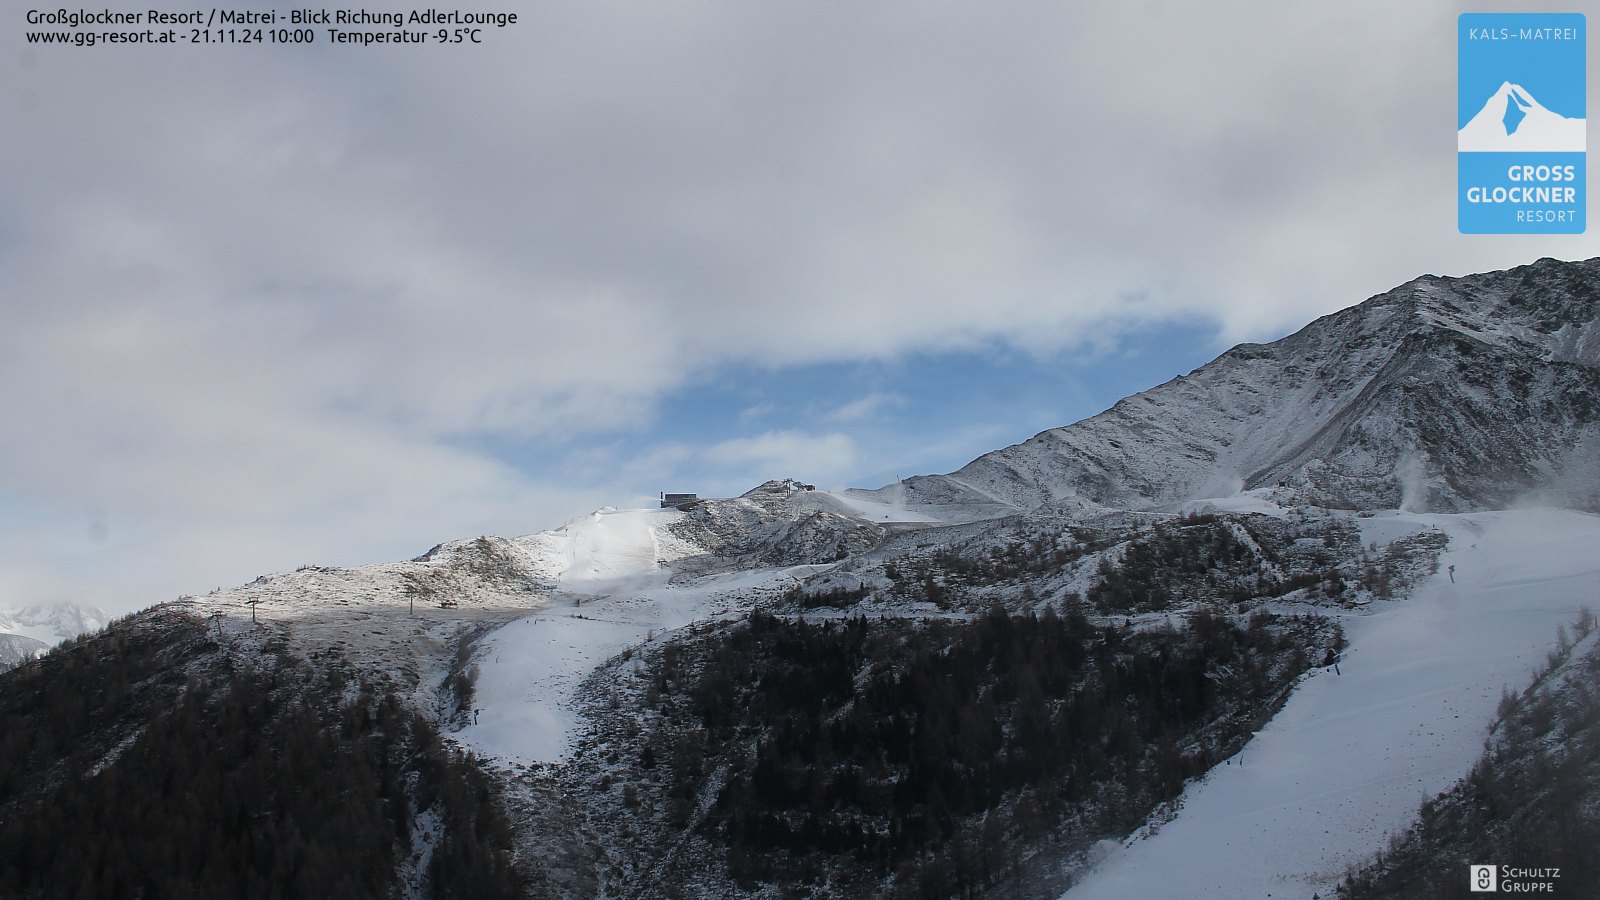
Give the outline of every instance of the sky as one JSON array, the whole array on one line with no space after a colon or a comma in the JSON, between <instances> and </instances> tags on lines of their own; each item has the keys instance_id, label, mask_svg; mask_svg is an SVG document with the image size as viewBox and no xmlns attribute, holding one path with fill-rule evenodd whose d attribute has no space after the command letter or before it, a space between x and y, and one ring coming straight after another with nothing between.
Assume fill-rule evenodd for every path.
<instances>
[{"instance_id":1,"label":"sky","mask_svg":"<svg viewBox=\"0 0 1600 900\"><path fill-rule=\"evenodd\" d=\"M1496 34L1502 27L1519 35L1517 39L1495 40L1478 39L1472 44L1474 57L1458 82L1458 128L1465 127L1506 81L1517 84L1548 110L1566 117L1585 118L1586 96L1584 79L1577 75L1586 69L1586 41L1573 39L1557 40L1521 40L1521 28L1570 29L1586 39L1586 18L1579 13L1546 14L1537 20L1512 20L1492 14L1459 17L1458 32L1465 31L1462 40L1473 40L1472 32Z\"/></svg>"},{"instance_id":2,"label":"sky","mask_svg":"<svg viewBox=\"0 0 1600 900\"><path fill-rule=\"evenodd\" d=\"M350 565L412 557L444 539L543 530L602 506L644 506L662 489L727 497L774 476L872 488L908 475L953 470L977 455L1101 411L1120 397L1190 371L1239 340L1267 341L1424 273L1451 275L1600 254L1593 237L1460 236L1455 227L1456 3L1088 2L525 2L457 8L445 0L432 7L517 11L520 20L473 45L377 47L311 44L48 47L26 43L25 3L0 13L0 607L67 600L121 612L308 563Z\"/></svg>"}]
</instances>

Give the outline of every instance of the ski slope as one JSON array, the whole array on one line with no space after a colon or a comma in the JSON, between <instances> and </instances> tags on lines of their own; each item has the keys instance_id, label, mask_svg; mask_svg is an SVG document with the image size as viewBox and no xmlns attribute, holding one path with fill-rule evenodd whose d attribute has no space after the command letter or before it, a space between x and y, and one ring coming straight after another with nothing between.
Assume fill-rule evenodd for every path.
<instances>
[{"instance_id":1,"label":"ski slope","mask_svg":"<svg viewBox=\"0 0 1600 900\"><path fill-rule=\"evenodd\" d=\"M847 513L875 523L914 523L925 524L938 523L944 520L933 515L908 508L901 499L904 486L897 483L872 493L852 489L840 492L820 492L840 504Z\"/></svg>"},{"instance_id":2,"label":"ski slope","mask_svg":"<svg viewBox=\"0 0 1600 900\"><path fill-rule=\"evenodd\" d=\"M742 614L757 594L785 589L797 579L828 567L806 566L722 574L678 582L669 563L703 551L671 534L667 528L683 514L675 510L605 510L574 520L559 530L536 535L542 553L560 562L559 588L546 608L499 628L480 642L474 660L478 667L473 722L454 737L480 755L522 765L562 761L573 747L581 722L573 698L578 687L589 674L616 653L670 630L713 617Z\"/></svg>"},{"instance_id":3,"label":"ski slope","mask_svg":"<svg viewBox=\"0 0 1600 900\"><path fill-rule=\"evenodd\" d=\"M1339 671L1319 671L1301 684L1278 715L1232 760L1188 787L1177 816L1152 834L1139 833L1109 855L1064 896L1064 900L1137 897L1330 898L1346 867L1366 858L1415 818L1421 801L1451 786L1479 756L1503 687L1521 690L1540 666L1560 624L1570 623L1581 606L1600 607L1600 517L1564 510L1525 510L1457 515L1398 514L1361 520L1364 541L1384 542L1429 526L1442 528L1451 538L1437 574L1418 588L1413 597L1344 621L1350 642Z\"/></svg>"},{"instance_id":4,"label":"ski slope","mask_svg":"<svg viewBox=\"0 0 1600 900\"><path fill-rule=\"evenodd\" d=\"M684 514L675 509L646 509L621 511L607 508L567 523L558 533L564 539L565 564L560 571L560 584L564 590L592 593L604 590L613 580L635 578L659 571L662 564L693 552L693 548L673 537L667 528Z\"/></svg>"}]
</instances>

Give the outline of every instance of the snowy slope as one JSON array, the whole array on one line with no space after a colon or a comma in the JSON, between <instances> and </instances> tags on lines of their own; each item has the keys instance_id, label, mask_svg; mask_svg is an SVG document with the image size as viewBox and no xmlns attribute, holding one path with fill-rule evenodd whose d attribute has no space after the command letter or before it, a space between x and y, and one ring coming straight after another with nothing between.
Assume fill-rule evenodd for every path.
<instances>
[{"instance_id":1,"label":"snowy slope","mask_svg":"<svg viewBox=\"0 0 1600 900\"><path fill-rule=\"evenodd\" d=\"M713 616L747 610L754 598L774 594L826 565L767 565L715 555L695 535L708 536L704 522L718 522L724 544L745 527L736 550L784 554L810 537L832 560L836 543L874 525L830 510L842 504L810 495L796 502L712 501L700 515L701 529L684 528L692 514L668 509L619 510L608 508L571 520L559 528L511 539L490 537L448 542L411 561L349 568L312 565L183 602L232 633L267 629L309 660L328 655L349 659L367 674L408 691L419 708L445 717L452 713L446 683L462 640L475 641L477 718L459 737L485 756L516 762L554 761L566 750L577 722L570 710L571 693L583 678L612 655L654 635Z\"/></svg>"},{"instance_id":2,"label":"snowy slope","mask_svg":"<svg viewBox=\"0 0 1600 900\"><path fill-rule=\"evenodd\" d=\"M682 512L670 509L618 511L608 508L566 523L555 535L540 536L555 553L560 584L567 590L599 591L618 578L636 578L659 570L663 563L694 554L698 548L672 536L670 526L684 516Z\"/></svg>"},{"instance_id":3,"label":"snowy slope","mask_svg":"<svg viewBox=\"0 0 1600 900\"><path fill-rule=\"evenodd\" d=\"M452 706L443 686L462 640L544 607L564 566L553 542L537 536L515 540L487 537L444 543L413 560L357 567L305 566L292 572L263 576L247 584L177 601L176 606L208 621L217 632L248 643L278 642L312 663L322 659L346 660L371 680L408 696L419 712L438 719L449 715Z\"/></svg>"},{"instance_id":4,"label":"snowy slope","mask_svg":"<svg viewBox=\"0 0 1600 900\"><path fill-rule=\"evenodd\" d=\"M590 597L558 595L549 608L501 627L478 644L474 721L455 736L481 756L521 764L562 761L574 746L582 722L576 710L575 693L584 678L617 653L695 622L747 612L758 598L770 598L816 568L803 565L792 569L760 570L702 578L688 584L668 584L665 578L651 582L644 571L630 578L627 591Z\"/></svg>"},{"instance_id":5,"label":"snowy slope","mask_svg":"<svg viewBox=\"0 0 1600 900\"><path fill-rule=\"evenodd\" d=\"M271 629L307 659L329 654L349 659L370 675L408 690L421 709L449 715L445 684L462 638L474 640L475 710L458 739L486 757L522 763L558 760L569 746L578 725L570 697L583 678L621 649L711 616L747 611L754 598L773 595L825 565L761 566L718 556L683 533L705 533L683 527L692 514L670 509L619 510L608 508L572 519L557 529L510 539L488 537L444 543L411 561L350 568L310 566L185 601L226 629ZM791 509L745 500L712 502L698 518L719 523L730 534L748 526L739 550L783 548L796 543L796 529L838 503L810 496ZM868 525L830 511L835 527L816 529L818 541L837 540Z\"/></svg>"},{"instance_id":6,"label":"snowy slope","mask_svg":"<svg viewBox=\"0 0 1600 900\"><path fill-rule=\"evenodd\" d=\"M37 657L49 649L49 644L33 638L11 633L0 633L0 671L4 671Z\"/></svg>"},{"instance_id":7,"label":"snowy slope","mask_svg":"<svg viewBox=\"0 0 1600 900\"><path fill-rule=\"evenodd\" d=\"M482 756L522 764L560 761L572 747L580 722L572 699L583 678L613 655L656 636L707 618L745 612L761 596L771 596L822 567L810 566L760 569L687 577L670 566L705 552L672 531L687 515L677 510L606 510L569 522L557 531L519 541L541 545L545 553L566 564L559 575L559 588L542 611L503 626L479 643L474 659L478 670L473 721L456 736Z\"/></svg>"},{"instance_id":8,"label":"snowy slope","mask_svg":"<svg viewBox=\"0 0 1600 900\"><path fill-rule=\"evenodd\" d=\"M1065 895L1070 900L1135 897L1328 897L1347 867L1381 848L1387 836L1411 823L1421 800L1444 789L1465 773L1477 757L1503 688L1521 689L1555 639L1556 628L1600 596L1600 517L1568 511L1531 510L1460 515L1413 515L1366 520L1365 539L1381 541L1430 524L1445 530L1452 539L1439 573L1413 597L1369 616L1351 616L1344 622L1351 643L1338 674L1325 670L1301 684L1282 710L1236 758L1188 788L1177 817L1152 835L1137 835Z\"/></svg>"},{"instance_id":9,"label":"snowy slope","mask_svg":"<svg viewBox=\"0 0 1600 900\"><path fill-rule=\"evenodd\" d=\"M109 623L111 616L102 610L69 604L36 604L17 608L0 608L0 634L18 635L52 646L63 640L99 630Z\"/></svg>"},{"instance_id":10,"label":"snowy slope","mask_svg":"<svg viewBox=\"0 0 1600 900\"><path fill-rule=\"evenodd\" d=\"M896 524L906 523L931 524L951 520L937 518L927 512L912 510L905 503L902 496L903 491L886 489L882 494L857 490L847 490L836 494L824 492L846 511L869 521ZM900 488L899 484L890 488Z\"/></svg>"},{"instance_id":11,"label":"snowy slope","mask_svg":"<svg viewBox=\"0 0 1600 900\"><path fill-rule=\"evenodd\" d=\"M888 524L905 524L906 516L893 516L888 506L869 504L863 507L850 501L847 495L795 488L793 481L771 480L735 498L705 501L688 510L672 529L676 535L712 553L711 565L717 569L758 567L765 568L807 564L829 563L871 549L883 540Z\"/></svg>"},{"instance_id":12,"label":"snowy slope","mask_svg":"<svg viewBox=\"0 0 1600 900\"><path fill-rule=\"evenodd\" d=\"M1352 642L1341 672L1309 678L1239 760L1191 786L1178 817L1105 862L1071 896L1265 896L1326 891L1343 870L1409 821L1420 798L1449 784L1472 760L1503 685L1518 686L1578 601L1595 597L1600 565L1585 561L1600 544L1600 518L1581 512L1501 511L1527 498L1600 512L1600 259L1581 263L1546 261L1501 273L1455 279L1424 277L1267 345L1241 345L1191 374L1120 402L1103 414L978 458L954 474L913 478L875 491L809 491L783 480L685 510L601 510L537 535L450 541L413 560L354 568L310 566L183 602L223 632L282 642L309 660L340 659L408 694L416 707L457 727L453 738L493 763L528 767L556 780L586 727L574 699L591 674L617 655L699 622L741 615L811 577L833 571L828 588L878 588L877 601L907 615L939 615L936 605L893 594L887 561L936 572L941 552L977 540L974 550L1023 547L1028 535L1091 526L1098 548L1036 583L1042 602L1075 602L1101 576L1096 563L1149 523L1190 509L1262 513L1284 522L1339 522L1346 541L1386 543L1431 526L1447 531L1458 583L1437 575L1416 596L1364 615L1340 609ZM468 714L459 716L451 675L476 678ZM1396 511L1362 517L1307 507ZM1020 584L996 582L994 600L1020 593Z\"/></svg>"},{"instance_id":13,"label":"snowy slope","mask_svg":"<svg viewBox=\"0 0 1600 900\"><path fill-rule=\"evenodd\" d=\"M1279 485L1296 500L1335 506L1456 511L1509 506L1533 491L1558 503L1600 511L1600 263L1599 259L1574 264L1547 260L1503 272L1454 279L1426 276L1319 321L1270 345L1242 344L1192 373L1121 401L1100 415L985 455L949 475L921 476L860 496L947 519L941 510L1022 511L1050 503L1070 512L1148 508Z\"/></svg>"}]
</instances>

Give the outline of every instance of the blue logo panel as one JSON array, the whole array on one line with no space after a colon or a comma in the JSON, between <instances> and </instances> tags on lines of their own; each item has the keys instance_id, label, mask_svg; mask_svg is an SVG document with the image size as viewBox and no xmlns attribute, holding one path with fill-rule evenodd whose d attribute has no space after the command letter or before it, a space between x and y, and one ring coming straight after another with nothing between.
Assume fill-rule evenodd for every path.
<instances>
[{"instance_id":1,"label":"blue logo panel","mask_svg":"<svg viewBox=\"0 0 1600 900\"><path fill-rule=\"evenodd\" d=\"M1458 229L1465 234L1574 234L1586 231L1586 20L1582 14L1468 14L1458 19Z\"/></svg>"},{"instance_id":2,"label":"blue logo panel","mask_svg":"<svg viewBox=\"0 0 1600 900\"><path fill-rule=\"evenodd\" d=\"M1462 234L1511 234L1524 233L1579 234L1586 230L1585 153L1489 152L1464 152L1458 154L1458 226Z\"/></svg>"}]
</instances>

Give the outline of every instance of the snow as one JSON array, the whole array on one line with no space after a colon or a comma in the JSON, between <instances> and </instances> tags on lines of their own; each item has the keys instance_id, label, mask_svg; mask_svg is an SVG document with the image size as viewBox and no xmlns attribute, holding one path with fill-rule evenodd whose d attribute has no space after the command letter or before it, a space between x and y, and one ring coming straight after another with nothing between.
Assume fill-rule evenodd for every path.
<instances>
[{"instance_id":1,"label":"snow","mask_svg":"<svg viewBox=\"0 0 1600 900\"><path fill-rule=\"evenodd\" d=\"M1328 895L1348 864L1361 861L1413 818L1420 800L1447 787L1474 760L1504 685L1520 689L1578 603L1596 598L1600 518L1580 513L1530 510L1429 516L1543 498L1600 511L1600 430L1586 414L1587 366L1600 365L1600 324L1591 292L1600 259L1573 265L1546 260L1518 270L1460 279L1424 277L1267 345L1241 345L1190 374L1130 398L1092 418L980 457L953 474L915 477L875 490L804 491L788 480L768 482L739 498L708 501L696 511L604 509L535 535L447 542L415 560L354 568L311 566L184 602L222 637L265 645L280 638L309 659L336 658L408 691L419 710L459 723L446 681L461 647L473 648L474 708L454 738L493 763L530 766L567 759L585 726L575 696L606 686L590 676L616 654L693 623L740 616L757 602L833 565L746 569L855 552L837 578L853 587L895 552L919 559L970 538L1013 531L986 520L1018 516L1018 529L1071 519L1100 529L1141 528L1147 512L1254 513L1301 520L1350 516L1366 545L1382 545L1435 528L1452 538L1439 572L1405 600L1342 613L1352 642L1339 671L1309 675L1241 756L1190 786L1176 815L1128 842L1102 841L1093 848L1094 867L1070 897ZM1054 596L1088 589L1098 558L1121 553L1120 545L1086 558L1051 584ZM915 604L907 614L960 616ZM1412 511L1343 512L1397 504ZM1289 595L1270 608L1302 612ZM1504 485L1499 472L1535 473Z\"/></svg>"},{"instance_id":2,"label":"snow","mask_svg":"<svg viewBox=\"0 0 1600 900\"><path fill-rule=\"evenodd\" d=\"M741 614L751 607L751 597L762 591L775 592L828 566L803 566L722 574L686 581L667 564L698 550L666 531L683 514L674 510L605 510L571 522L555 533L557 552L567 554L560 586L547 608L506 625L480 641L474 658L478 669L472 722L454 737L480 755L523 765L562 760L572 748L581 721L572 698L581 682L602 663L623 650L671 630L711 618Z\"/></svg>"},{"instance_id":3,"label":"snow","mask_svg":"<svg viewBox=\"0 0 1600 900\"><path fill-rule=\"evenodd\" d=\"M1054 512L1089 516L1105 510L1152 510L1246 489L1279 487L1279 501L1358 509L1400 506L1446 512L1506 507L1525 493L1545 492L1549 504L1600 510L1599 428L1579 398L1590 394L1588 369L1553 364L1554 360L1600 364L1600 319L1589 286L1600 261L1571 264L1548 260L1505 272L1451 279L1426 276L1311 323L1293 335L1267 345L1241 344L1193 372L1122 400L1101 414L980 456L952 474L914 477L872 493L948 522L1012 515L1049 505Z\"/></svg>"},{"instance_id":4,"label":"snow","mask_svg":"<svg viewBox=\"0 0 1600 900\"><path fill-rule=\"evenodd\" d=\"M872 522L881 523L938 523L945 520L923 512L914 511L908 508L901 502L870 499L866 492L851 490L837 493L829 492L822 492L846 508L850 513ZM901 486L895 484L884 490L888 491Z\"/></svg>"},{"instance_id":5,"label":"snow","mask_svg":"<svg viewBox=\"0 0 1600 900\"><path fill-rule=\"evenodd\" d=\"M1179 514L1191 513L1247 514L1254 513L1268 515L1278 518L1286 518L1289 511L1272 500L1270 491L1263 489L1242 491L1227 497L1210 498L1193 501L1179 505L1178 510Z\"/></svg>"},{"instance_id":6,"label":"snow","mask_svg":"<svg viewBox=\"0 0 1600 900\"><path fill-rule=\"evenodd\" d=\"M790 569L763 570L709 577L688 585L634 581L627 592L590 598L573 596L543 611L500 628L479 643L474 722L455 736L480 755L522 764L560 761L570 752L581 721L572 698L586 676L619 652L671 630L704 620L741 614L750 608L749 595L756 590L778 590L819 567L803 566Z\"/></svg>"},{"instance_id":7,"label":"snow","mask_svg":"<svg viewBox=\"0 0 1600 900\"><path fill-rule=\"evenodd\" d=\"M681 511L669 509L618 510L607 508L568 523L559 531L565 538L566 565L560 571L560 584L563 589L590 592L603 590L608 582L621 578L630 578L658 570L661 563L690 552L692 548L685 544L679 553L664 552L667 546L677 547L667 528L684 515Z\"/></svg>"},{"instance_id":8,"label":"snow","mask_svg":"<svg viewBox=\"0 0 1600 900\"><path fill-rule=\"evenodd\" d=\"M472 660L479 672L474 701L477 717L457 737L481 755L522 763L559 760L566 751L579 724L571 696L585 677L613 655L656 634L714 616L744 612L757 592L777 590L829 566L804 566L714 575L692 580L672 567L707 551L671 532L684 513L669 509L620 510L605 508L552 530L507 540L489 537L444 543L417 560L352 568L309 566L185 601L217 629L239 637L263 629L285 636L296 651L312 660L331 652L409 692L420 708L448 715L453 704L442 689L459 639L484 630Z\"/></svg>"},{"instance_id":9,"label":"snow","mask_svg":"<svg viewBox=\"0 0 1600 900\"><path fill-rule=\"evenodd\" d=\"M9 627L0 628L0 633L11 634L41 642L49 646L53 646L62 642L65 638L49 625L43 625L8 623Z\"/></svg>"},{"instance_id":10,"label":"snow","mask_svg":"<svg viewBox=\"0 0 1600 900\"><path fill-rule=\"evenodd\" d=\"M1521 510L1455 515L1396 514L1361 520L1364 540L1390 540L1427 527L1442 528L1452 539L1437 574L1420 586L1414 596L1344 622L1350 641L1339 672L1320 671L1302 682L1281 711L1236 758L1188 787L1176 817L1153 834L1136 834L1064 896L1069 900L1134 897L1330 897L1348 865L1362 861L1415 818L1421 801L1451 786L1478 758L1503 688L1522 689L1555 640L1555 630L1600 593L1600 517L1564 510Z\"/></svg>"},{"instance_id":11,"label":"snow","mask_svg":"<svg viewBox=\"0 0 1600 900\"><path fill-rule=\"evenodd\" d=\"M1395 510L1378 511L1370 516L1361 516L1355 520L1364 546L1376 545L1380 548L1392 542L1426 530L1430 524L1430 517L1407 515Z\"/></svg>"},{"instance_id":12,"label":"snow","mask_svg":"<svg viewBox=\"0 0 1600 900\"><path fill-rule=\"evenodd\" d=\"M17 635L39 641L49 646L54 646L71 637L101 629L110 622L110 616L102 610L68 604L37 604L18 608L0 607L0 633Z\"/></svg>"}]
</instances>

